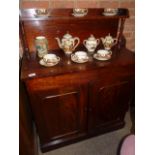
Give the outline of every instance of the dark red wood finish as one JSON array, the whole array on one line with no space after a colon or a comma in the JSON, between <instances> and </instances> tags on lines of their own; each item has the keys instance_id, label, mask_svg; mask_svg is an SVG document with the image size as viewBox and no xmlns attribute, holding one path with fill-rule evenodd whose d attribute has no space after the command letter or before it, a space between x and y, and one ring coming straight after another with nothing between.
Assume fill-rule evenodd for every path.
<instances>
[{"instance_id":1,"label":"dark red wood finish","mask_svg":"<svg viewBox=\"0 0 155 155\"><path fill-rule=\"evenodd\" d=\"M23 30L24 43L25 49L29 49L29 57L24 55L22 63L21 78L25 83L29 97L31 106L40 140L41 149L43 152L86 138L102 133L123 127L124 123L124 116L128 106L132 92L134 80L134 55L131 51L127 50L121 40L123 34L121 33L119 44L112 49L113 53L111 60L102 62L94 59L91 54L89 57L89 62L82 64L77 64L71 61L58 47L54 38L58 36L60 37L68 31L75 36L80 37L81 41L87 38L91 33L98 37L104 36L110 33L116 38L119 20L128 17L128 11L119 10L119 15L112 17L106 17L101 15L103 9L94 9L90 10L88 16L81 18L76 18L71 15L72 9L62 10L51 10L50 17L46 18L34 18L34 9L21 11L21 26ZM39 59L36 54L34 46L34 38L38 35L45 35L49 42L49 53L56 53L61 59L60 63L56 66L47 68L39 65ZM86 50L82 44L76 48L78 50ZM104 47L100 44L98 49ZM30 77L33 73L35 75Z\"/></svg>"},{"instance_id":2,"label":"dark red wood finish","mask_svg":"<svg viewBox=\"0 0 155 155\"><path fill-rule=\"evenodd\" d=\"M130 80L127 78L123 77L119 77L115 76L115 78L110 79L110 76L106 76L104 80L101 80L95 82L90 84L90 107L89 105L90 111L89 116L91 117L89 120L89 132L95 132L98 130L103 130L105 126L106 126L109 124L116 123L122 121L123 121L125 113L127 109L128 105L127 103L129 100L130 95L128 94L131 94L130 84ZM108 79L109 80L105 80L107 77Z\"/></svg>"},{"instance_id":3,"label":"dark red wood finish","mask_svg":"<svg viewBox=\"0 0 155 155\"><path fill-rule=\"evenodd\" d=\"M82 86L71 87L67 86L69 87L61 87L53 89L49 89L40 91L39 90L35 91L32 91L31 98L33 103L32 106L34 112L40 138L42 144L49 143L47 142L53 141L53 145L60 142L60 138L64 141L78 137L86 134L86 116L85 109L87 106L86 96L87 96L85 88ZM46 88L46 83L45 86Z\"/></svg>"},{"instance_id":4,"label":"dark red wood finish","mask_svg":"<svg viewBox=\"0 0 155 155\"><path fill-rule=\"evenodd\" d=\"M26 94L23 83L20 80L19 86L20 84L19 93L19 154L22 155L38 155L38 149L36 135L34 131L33 121L32 120L32 116L30 111L29 106L27 99Z\"/></svg>"}]
</instances>

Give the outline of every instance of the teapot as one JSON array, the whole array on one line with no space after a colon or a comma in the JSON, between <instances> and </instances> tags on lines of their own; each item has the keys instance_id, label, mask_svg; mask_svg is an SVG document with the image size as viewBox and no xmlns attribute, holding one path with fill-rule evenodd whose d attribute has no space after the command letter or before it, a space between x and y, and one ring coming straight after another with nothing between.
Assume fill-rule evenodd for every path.
<instances>
[{"instance_id":1,"label":"teapot","mask_svg":"<svg viewBox=\"0 0 155 155\"><path fill-rule=\"evenodd\" d=\"M95 39L95 37L91 34L89 38L88 39L83 41L84 46L87 48L88 52L94 52L96 48L100 42L100 40L99 39Z\"/></svg>"},{"instance_id":2,"label":"teapot","mask_svg":"<svg viewBox=\"0 0 155 155\"><path fill-rule=\"evenodd\" d=\"M60 48L64 50L63 51L67 54L71 54L79 44L80 43L80 39L78 37L74 37L73 39L72 35L71 35L67 32L60 41L60 38L56 37L55 39L56 39ZM74 42L78 41L77 42L77 43Z\"/></svg>"},{"instance_id":3,"label":"teapot","mask_svg":"<svg viewBox=\"0 0 155 155\"><path fill-rule=\"evenodd\" d=\"M101 40L106 50L110 50L112 47L113 46L117 43L117 39L115 38L116 39L112 38L112 35L111 37L110 32L105 38L101 38Z\"/></svg>"}]
</instances>

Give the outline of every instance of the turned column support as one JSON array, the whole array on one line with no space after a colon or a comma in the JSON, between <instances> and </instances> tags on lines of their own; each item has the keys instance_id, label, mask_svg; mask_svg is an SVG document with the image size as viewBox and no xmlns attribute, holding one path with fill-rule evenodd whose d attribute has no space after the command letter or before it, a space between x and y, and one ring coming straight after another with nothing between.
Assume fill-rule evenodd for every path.
<instances>
[{"instance_id":1,"label":"turned column support","mask_svg":"<svg viewBox=\"0 0 155 155\"><path fill-rule=\"evenodd\" d=\"M29 49L27 43L24 29L24 25L22 24L24 24L22 20L20 20L19 25L19 33L20 37L19 35L21 43L21 44L23 48L23 55L25 55L29 60Z\"/></svg>"},{"instance_id":2,"label":"turned column support","mask_svg":"<svg viewBox=\"0 0 155 155\"><path fill-rule=\"evenodd\" d=\"M117 38L118 38L117 46L119 50L122 48L124 48L126 45L126 40L123 34L124 27L125 19L126 18L121 18L120 21L119 25L118 34Z\"/></svg>"}]
</instances>

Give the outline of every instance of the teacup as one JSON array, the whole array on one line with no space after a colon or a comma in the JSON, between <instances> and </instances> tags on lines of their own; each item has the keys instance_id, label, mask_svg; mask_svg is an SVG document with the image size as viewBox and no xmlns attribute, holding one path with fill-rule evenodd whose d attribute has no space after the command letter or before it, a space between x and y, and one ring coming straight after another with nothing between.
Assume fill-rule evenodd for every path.
<instances>
[{"instance_id":1,"label":"teacup","mask_svg":"<svg viewBox=\"0 0 155 155\"><path fill-rule=\"evenodd\" d=\"M57 60L58 60L56 55L54 54L46 54L45 56L44 54L43 61L46 63L50 63L57 62Z\"/></svg>"},{"instance_id":2,"label":"teacup","mask_svg":"<svg viewBox=\"0 0 155 155\"><path fill-rule=\"evenodd\" d=\"M74 8L73 11L74 14L87 14L88 13L88 9L76 8Z\"/></svg>"},{"instance_id":3,"label":"teacup","mask_svg":"<svg viewBox=\"0 0 155 155\"><path fill-rule=\"evenodd\" d=\"M109 53L109 51L107 50L102 49L97 51L97 55L100 57L104 57L108 55Z\"/></svg>"},{"instance_id":4,"label":"teacup","mask_svg":"<svg viewBox=\"0 0 155 155\"><path fill-rule=\"evenodd\" d=\"M41 15L47 15L48 14L48 10L43 8L42 8L35 10L36 14L36 15L40 16Z\"/></svg>"},{"instance_id":5,"label":"teacup","mask_svg":"<svg viewBox=\"0 0 155 155\"><path fill-rule=\"evenodd\" d=\"M77 51L77 53L76 51L74 55L75 57L76 58L79 60L82 60L87 58L88 57L86 52L82 51Z\"/></svg>"}]
</instances>

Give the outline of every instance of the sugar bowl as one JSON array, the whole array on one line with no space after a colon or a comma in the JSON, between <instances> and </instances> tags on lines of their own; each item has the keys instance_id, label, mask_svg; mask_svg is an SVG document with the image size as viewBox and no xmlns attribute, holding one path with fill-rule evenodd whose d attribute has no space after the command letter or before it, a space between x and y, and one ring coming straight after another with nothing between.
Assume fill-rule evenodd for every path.
<instances>
[{"instance_id":1,"label":"sugar bowl","mask_svg":"<svg viewBox=\"0 0 155 155\"><path fill-rule=\"evenodd\" d=\"M84 46L87 48L88 52L92 53L92 51L93 53L98 45L99 45L100 41L101 40L97 39L91 34L89 38L88 39L83 41Z\"/></svg>"}]
</instances>

